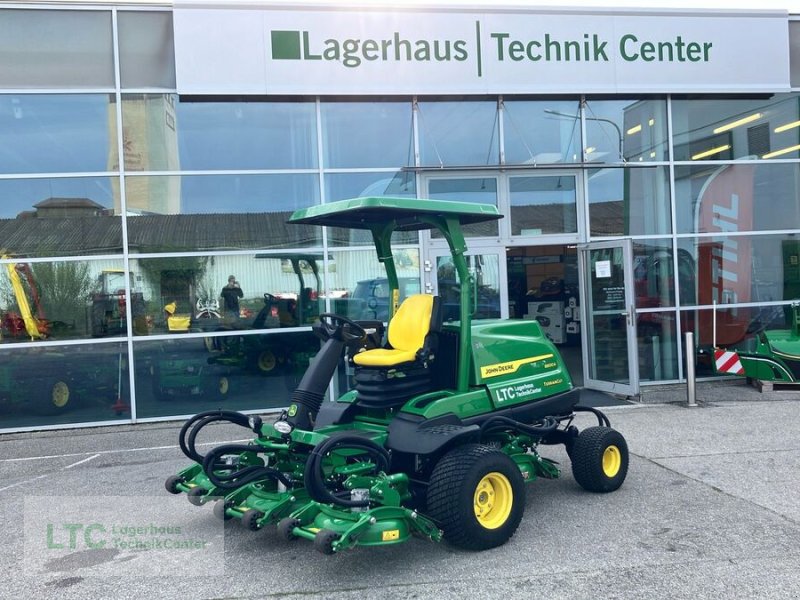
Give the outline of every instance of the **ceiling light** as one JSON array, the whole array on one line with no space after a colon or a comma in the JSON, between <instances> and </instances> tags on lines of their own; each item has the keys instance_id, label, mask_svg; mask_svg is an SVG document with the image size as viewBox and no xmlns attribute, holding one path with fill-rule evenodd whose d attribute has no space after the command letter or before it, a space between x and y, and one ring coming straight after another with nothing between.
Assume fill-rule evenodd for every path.
<instances>
[{"instance_id":1,"label":"ceiling light","mask_svg":"<svg viewBox=\"0 0 800 600\"><path fill-rule=\"evenodd\" d=\"M795 145L793 146L774 151L763 155L761 158L766 159L785 154L795 151L800 149L800 145Z\"/></svg>"},{"instance_id":2,"label":"ceiling light","mask_svg":"<svg viewBox=\"0 0 800 600\"><path fill-rule=\"evenodd\" d=\"M737 127L742 125L759 119L763 117L763 113L754 113L754 114L747 116L714 129L713 133L717 134Z\"/></svg>"},{"instance_id":3,"label":"ceiling light","mask_svg":"<svg viewBox=\"0 0 800 600\"><path fill-rule=\"evenodd\" d=\"M699 160L722 152L731 148L731 144L726 144L721 146L715 147L705 151L699 153L692 156L690 160Z\"/></svg>"},{"instance_id":4,"label":"ceiling light","mask_svg":"<svg viewBox=\"0 0 800 600\"><path fill-rule=\"evenodd\" d=\"M788 123L775 128L773 132L778 133L794 128L795 128L800 126L800 120Z\"/></svg>"},{"instance_id":5,"label":"ceiling light","mask_svg":"<svg viewBox=\"0 0 800 600\"><path fill-rule=\"evenodd\" d=\"M642 130L642 126L643 125L639 124L635 126L628 129L626 133L629 135L632 135L641 131Z\"/></svg>"}]
</instances>

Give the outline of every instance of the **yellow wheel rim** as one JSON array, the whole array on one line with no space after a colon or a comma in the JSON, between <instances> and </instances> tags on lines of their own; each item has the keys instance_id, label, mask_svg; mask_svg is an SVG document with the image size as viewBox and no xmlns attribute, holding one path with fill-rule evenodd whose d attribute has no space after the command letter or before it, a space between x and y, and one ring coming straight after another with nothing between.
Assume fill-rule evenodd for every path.
<instances>
[{"instance_id":1,"label":"yellow wheel rim","mask_svg":"<svg viewBox=\"0 0 800 600\"><path fill-rule=\"evenodd\" d=\"M64 408L68 403L70 394L68 385L66 383L59 381L53 387L51 391L51 400L53 405L58 408Z\"/></svg>"},{"instance_id":2,"label":"yellow wheel rim","mask_svg":"<svg viewBox=\"0 0 800 600\"><path fill-rule=\"evenodd\" d=\"M482 478L475 490L473 504L475 517L480 525L487 529L497 529L505 523L510 515L513 503L513 492L510 482L506 476L497 472L491 472Z\"/></svg>"},{"instance_id":3,"label":"yellow wheel rim","mask_svg":"<svg viewBox=\"0 0 800 600\"><path fill-rule=\"evenodd\" d=\"M262 352L259 356L258 361L258 366L259 370L263 372L267 372L272 371L275 367L277 362L275 356L272 352L267 350Z\"/></svg>"},{"instance_id":4,"label":"yellow wheel rim","mask_svg":"<svg viewBox=\"0 0 800 600\"><path fill-rule=\"evenodd\" d=\"M225 395L228 393L229 389L229 382L227 377L222 377L219 381L219 391L221 395Z\"/></svg>"},{"instance_id":5,"label":"yellow wheel rim","mask_svg":"<svg viewBox=\"0 0 800 600\"><path fill-rule=\"evenodd\" d=\"M618 447L614 445L611 445L606 448L603 454L602 461L602 466L603 472L607 477L612 478L618 474L620 470L622 461L621 453Z\"/></svg>"}]
</instances>

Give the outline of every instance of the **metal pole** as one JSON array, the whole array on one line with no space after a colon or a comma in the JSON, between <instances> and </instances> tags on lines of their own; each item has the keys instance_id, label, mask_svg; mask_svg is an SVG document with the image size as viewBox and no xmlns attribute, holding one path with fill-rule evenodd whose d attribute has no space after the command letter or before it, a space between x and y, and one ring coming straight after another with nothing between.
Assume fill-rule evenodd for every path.
<instances>
[{"instance_id":1,"label":"metal pole","mask_svg":"<svg viewBox=\"0 0 800 600\"><path fill-rule=\"evenodd\" d=\"M696 407L696 387L695 364L695 359L694 336L693 332L686 332L685 337L686 341L685 346L687 385L687 403L689 407Z\"/></svg>"}]
</instances>

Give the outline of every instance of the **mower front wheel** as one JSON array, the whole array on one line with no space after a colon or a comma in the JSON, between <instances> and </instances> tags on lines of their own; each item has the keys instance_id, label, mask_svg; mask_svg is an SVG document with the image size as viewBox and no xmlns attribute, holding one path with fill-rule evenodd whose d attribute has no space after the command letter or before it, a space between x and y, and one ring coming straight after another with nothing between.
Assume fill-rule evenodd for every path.
<instances>
[{"instance_id":1,"label":"mower front wheel","mask_svg":"<svg viewBox=\"0 0 800 600\"><path fill-rule=\"evenodd\" d=\"M213 512L216 517L221 520L227 521L233 518L225 512L227 507L225 500L218 500L215 504L213 508Z\"/></svg>"},{"instance_id":2,"label":"mower front wheel","mask_svg":"<svg viewBox=\"0 0 800 600\"><path fill-rule=\"evenodd\" d=\"M334 553L334 550L332 545L340 536L337 532L327 529L322 529L314 536L314 548L325 555L330 555Z\"/></svg>"},{"instance_id":3,"label":"mower front wheel","mask_svg":"<svg viewBox=\"0 0 800 600\"><path fill-rule=\"evenodd\" d=\"M195 506L199 506L203 505L205 501L203 497L207 494L207 490L199 486L195 486L187 494L187 498L189 502Z\"/></svg>"},{"instance_id":4,"label":"mower front wheel","mask_svg":"<svg viewBox=\"0 0 800 600\"><path fill-rule=\"evenodd\" d=\"M278 522L277 527L278 533L280 536L288 541L293 541L299 538L293 533L294 527L299 527L301 523L299 519L290 517L286 517Z\"/></svg>"},{"instance_id":5,"label":"mower front wheel","mask_svg":"<svg viewBox=\"0 0 800 600\"><path fill-rule=\"evenodd\" d=\"M176 486L180 483L183 483L184 479L180 476L172 475L166 479L165 484L165 488L169 493L174 494L178 494L182 491Z\"/></svg>"},{"instance_id":6,"label":"mower front wheel","mask_svg":"<svg viewBox=\"0 0 800 600\"><path fill-rule=\"evenodd\" d=\"M484 550L502 545L513 536L522 518L525 505L525 486L523 477L515 462L507 455L496 449L484 445L468 444L454 449L442 458L433 470L428 491L428 513L442 528L446 540L455 546L471 550Z\"/></svg>"},{"instance_id":7,"label":"mower front wheel","mask_svg":"<svg viewBox=\"0 0 800 600\"><path fill-rule=\"evenodd\" d=\"M571 455L572 468L573 476L580 486L590 492L605 493L617 490L625 480L627 473L629 461L629 454L627 444L622 434L609 427L595 426L583 430L575 440Z\"/></svg>"},{"instance_id":8,"label":"mower front wheel","mask_svg":"<svg viewBox=\"0 0 800 600\"><path fill-rule=\"evenodd\" d=\"M254 509L248 509L242 516L242 522L243 526L249 530L254 531L258 531L260 528L258 521L260 519L265 515L262 512Z\"/></svg>"}]
</instances>

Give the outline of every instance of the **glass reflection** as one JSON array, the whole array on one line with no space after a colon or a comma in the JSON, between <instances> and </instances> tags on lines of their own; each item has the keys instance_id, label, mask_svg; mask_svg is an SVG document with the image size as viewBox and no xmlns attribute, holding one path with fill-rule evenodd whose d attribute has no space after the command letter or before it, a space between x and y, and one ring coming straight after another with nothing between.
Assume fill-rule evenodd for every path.
<instances>
[{"instance_id":1,"label":"glass reflection","mask_svg":"<svg viewBox=\"0 0 800 600\"><path fill-rule=\"evenodd\" d=\"M137 414L141 417L153 417L191 414L220 407L223 401L227 410L260 410L287 406L292 392L299 382L310 361L319 349L319 340L309 331L293 332L274 332L256 335L230 333L206 338L181 338L147 341L138 341L134 344L135 378L137 394Z\"/></svg>"},{"instance_id":2,"label":"glass reflection","mask_svg":"<svg viewBox=\"0 0 800 600\"><path fill-rule=\"evenodd\" d=\"M323 148L323 163L325 168L350 168L410 166L414 164L414 152L411 102L323 102L320 107L321 113Z\"/></svg>"},{"instance_id":3,"label":"glass reflection","mask_svg":"<svg viewBox=\"0 0 800 600\"><path fill-rule=\"evenodd\" d=\"M662 100L591 100L586 102L584 116L586 123L586 139L584 147L584 157L587 162L646 162L667 160L666 102Z\"/></svg>"},{"instance_id":4,"label":"glass reflection","mask_svg":"<svg viewBox=\"0 0 800 600\"><path fill-rule=\"evenodd\" d=\"M57 348L7 348L0 351L3 375L0 379L0 429L71 423L84 423L128 418L130 413L130 397L126 347L124 343L94 344L88 345L73 345Z\"/></svg>"},{"instance_id":5,"label":"glass reflection","mask_svg":"<svg viewBox=\"0 0 800 600\"><path fill-rule=\"evenodd\" d=\"M551 176L521 177L511 177L510 182L511 206L511 223L512 235L534 235L564 233L573 233L577 231L577 202L575 177L571 175L555 175Z\"/></svg>"},{"instance_id":6,"label":"glass reflection","mask_svg":"<svg viewBox=\"0 0 800 600\"><path fill-rule=\"evenodd\" d=\"M101 172L118 169L117 143L114 114L114 97L106 94L71 94L43 95L0 95L0 155L4 156L0 164L0 173L20 173Z\"/></svg>"},{"instance_id":7,"label":"glass reflection","mask_svg":"<svg viewBox=\"0 0 800 600\"><path fill-rule=\"evenodd\" d=\"M657 240L637 241L633 244L633 257L635 301L637 308L651 308L675 306L674 260L673 262L672 241L669 239ZM693 301L693 262L690 255L682 251L679 255L683 264L680 273L682 277L681 284L682 301L686 303Z\"/></svg>"},{"instance_id":8,"label":"glass reflection","mask_svg":"<svg viewBox=\"0 0 800 600\"><path fill-rule=\"evenodd\" d=\"M328 291L331 301L331 311L354 320L389 320L390 292L384 265L378 261L374 251L331 251L336 266L335 271L328 273ZM415 248L403 249L395 248L393 255L399 282L401 303L406 296L421 293L419 251Z\"/></svg>"},{"instance_id":9,"label":"glass reflection","mask_svg":"<svg viewBox=\"0 0 800 600\"><path fill-rule=\"evenodd\" d=\"M293 252L249 255L155 258L131 260L132 268L140 280L148 327L146 331L134 331L139 334L162 334L176 332L216 332L308 326L321 311L323 277L325 266L322 253ZM236 283L235 293L231 293L231 278ZM335 261L329 261L328 269L336 269Z\"/></svg>"},{"instance_id":10,"label":"glass reflection","mask_svg":"<svg viewBox=\"0 0 800 600\"><path fill-rule=\"evenodd\" d=\"M696 264L694 275L690 289L696 289L696 303L702 305L781 301L800 300L800 243L793 234L780 235L740 236L722 236L682 239L678 240L679 249ZM681 278L681 288L685 284Z\"/></svg>"},{"instance_id":11,"label":"glass reflection","mask_svg":"<svg viewBox=\"0 0 800 600\"><path fill-rule=\"evenodd\" d=\"M553 100L551 101L505 101L503 105L505 160L507 164L528 164L533 165L557 163L580 163L581 148L580 139L580 105L578 100L569 100L563 101Z\"/></svg>"},{"instance_id":12,"label":"glass reflection","mask_svg":"<svg viewBox=\"0 0 800 600\"><path fill-rule=\"evenodd\" d=\"M590 226L591 236L610 236L666 234L671 232L669 181L669 171L665 166L654 168L625 168L593 169L589 171L588 188Z\"/></svg>"},{"instance_id":13,"label":"glass reflection","mask_svg":"<svg viewBox=\"0 0 800 600\"><path fill-rule=\"evenodd\" d=\"M328 202L358 197L382 196L399 197L416 197L416 185L414 172L406 171L387 173L338 173L325 175L325 188ZM365 230L335 228L328 228L328 244L334 246L373 246L372 232ZM418 243L419 234L415 232L396 232L392 238L393 244Z\"/></svg>"},{"instance_id":14,"label":"glass reflection","mask_svg":"<svg viewBox=\"0 0 800 600\"><path fill-rule=\"evenodd\" d=\"M431 178L428 183L428 198L433 199L492 204L497 206L498 184L496 177L489 176L485 177L457 178ZM465 237L498 236L498 221L488 221L488 222L466 225L462 229ZM442 237L438 230L432 230L430 235L434 238Z\"/></svg>"},{"instance_id":15,"label":"glass reflection","mask_svg":"<svg viewBox=\"0 0 800 600\"><path fill-rule=\"evenodd\" d=\"M498 115L496 102L478 101L474 102L419 102L419 139L421 165L426 166L494 165L499 164Z\"/></svg>"},{"instance_id":16,"label":"glass reflection","mask_svg":"<svg viewBox=\"0 0 800 600\"><path fill-rule=\"evenodd\" d=\"M692 233L746 231L762 231L774 229L800 228L800 165L794 164L763 163L751 164L675 166L676 221L679 232Z\"/></svg>"},{"instance_id":17,"label":"glass reflection","mask_svg":"<svg viewBox=\"0 0 800 600\"><path fill-rule=\"evenodd\" d=\"M654 381L679 379L676 334L676 318L674 312L637 313L637 335L638 343L639 375L640 381Z\"/></svg>"},{"instance_id":18,"label":"glass reflection","mask_svg":"<svg viewBox=\"0 0 800 600\"><path fill-rule=\"evenodd\" d=\"M127 299L125 279L121 260L81 262L41 262L31 263L9 259L2 262L0 274L0 313L2 317L2 342L60 340L127 335L126 308ZM139 329L144 329L146 318L141 297L131 276L134 319Z\"/></svg>"},{"instance_id":19,"label":"glass reflection","mask_svg":"<svg viewBox=\"0 0 800 600\"><path fill-rule=\"evenodd\" d=\"M797 158L800 154L800 130L798 122L800 115L800 94L778 94L767 98L740 99L686 100L674 100L672 104L674 159L678 161L699 160L710 161L743 158L761 159L780 158Z\"/></svg>"},{"instance_id":20,"label":"glass reflection","mask_svg":"<svg viewBox=\"0 0 800 600\"><path fill-rule=\"evenodd\" d=\"M316 167L316 116L314 102L178 102L176 95L131 94L123 96L123 122L127 133L125 163L128 170L162 170L249 169L295 169Z\"/></svg>"}]
</instances>

